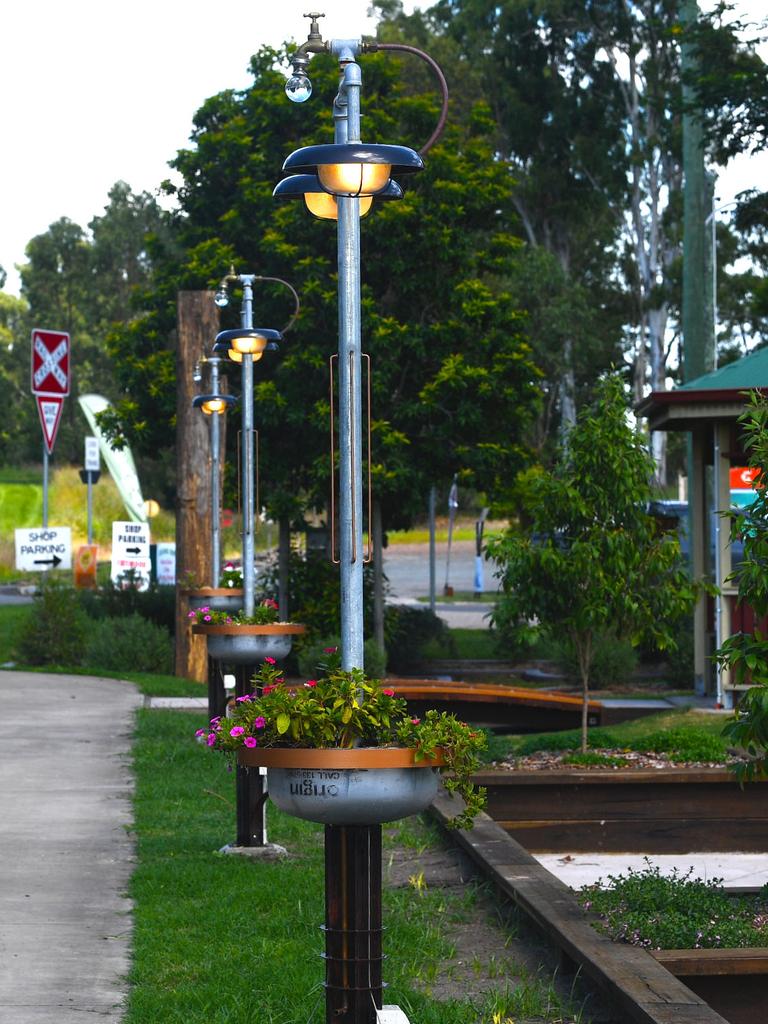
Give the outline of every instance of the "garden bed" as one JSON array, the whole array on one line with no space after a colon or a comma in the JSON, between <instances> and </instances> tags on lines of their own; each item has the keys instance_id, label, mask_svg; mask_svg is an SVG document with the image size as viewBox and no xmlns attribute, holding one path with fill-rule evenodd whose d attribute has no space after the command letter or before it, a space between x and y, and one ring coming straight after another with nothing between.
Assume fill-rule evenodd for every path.
<instances>
[{"instance_id":1,"label":"garden bed","mask_svg":"<svg viewBox=\"0 0 768 1024\"><path fill-rule=\"evenodd\" d=\"M764 781L747 784L742 790L730 771L717 767L677 767L665 768L603 768L587 770L577 768L496 770L478 773L474 780L488 789L488 812L505 830L531 852L616 852L639 851L644 853L715 852L768 852L768 790Z\"/></svg>"},{"instance_id":2,"label":"garden bed","mask_svg":"<svg viewBox=\"0 0 768 1024\"><path fill-rule=\"evenodd\" d=\"M768 1018L768 948L746 949L662 950L652 951L653 958L732 1024L763 1024Z\"/></svg>"}]
</instances>

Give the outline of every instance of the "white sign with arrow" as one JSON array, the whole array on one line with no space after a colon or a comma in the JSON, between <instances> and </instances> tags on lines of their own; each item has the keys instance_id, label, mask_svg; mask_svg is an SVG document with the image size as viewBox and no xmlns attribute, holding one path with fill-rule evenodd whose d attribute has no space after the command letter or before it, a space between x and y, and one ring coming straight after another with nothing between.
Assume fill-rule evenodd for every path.
<instances>
[{"instance_id":1,"label":"white sign with arrow","mask_svg":"<svg viewBox=\"0 0 768 1024\"><path fill-rule=\"evenodd\" d=\"M150 540L149 525L145 523L116 521L112 525L112 548L111 575L112 581L119 585L125 583L125 574L133 574L140 590L148 589L151 575Z\"/></svg>"},{"instance_id":2,"label":"white sign with arrow","mask_svg":"<svg viewBox=\"0 0 768 1024\"><path fill-rule=\"evenodd\" d=\"M16 528L15 533L16 570L33 572L46 571L55 568L70 570L72 565L71 529L67 527L39 527L32 529Z\"/></svg>"}]
</instances>

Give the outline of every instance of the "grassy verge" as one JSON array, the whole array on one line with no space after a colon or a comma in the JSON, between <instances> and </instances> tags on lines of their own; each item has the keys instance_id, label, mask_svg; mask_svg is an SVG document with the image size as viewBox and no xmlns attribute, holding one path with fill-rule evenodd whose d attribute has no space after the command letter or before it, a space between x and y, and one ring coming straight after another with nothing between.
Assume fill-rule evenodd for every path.
<instances>
[{"instance_id":1,"label":"grassy verge","mask_svg":"<svg viewBox=\"0 0 768 1024\"><path fill-rule=\"evenodd\" d=\"M676 709L613 726L591 728L588 735L588 745L593 751L606 748L663 753L675 752L677 761L723 760L726 754L726 747L721 737L723 722L721 717L700 712L693 709ZM553 751L574 750L580 747L580 733L576 730L518 735L489 736L488 760L498 760L508 756L521 756L543 750Z\"/></svg>"},{"instance_id":2,"label":"grassy verge","mask_svg":"<svg viewBox=\"0 0 768 1024\"><path fill-rule=\"evenodd\" d=\"M274 863L251 862L219 854L215 851L234 837L234 781L219 758L191 740L197 717L182 712L139 711L135 750L135 827L138 861L130 890L135 904L134 951L126 1024L226 1024L257 1020L262 1024L303 1024L324 1019L322 950L323 886L322 828L269 810L270 838L291 850L291 859ZM471 912L475 896L473 889L410 889L385 891L387 1001L399 1005L420 1024L490 1024L495 1015L517 1019L524 1010L543 1023L579 1019L555 996L549 977L531 978L513 990L500 978L494 991L474 999L433 1000L414 985L414 979L428 979L453 954L452 929Z\"/></svg>"}]
</instances>

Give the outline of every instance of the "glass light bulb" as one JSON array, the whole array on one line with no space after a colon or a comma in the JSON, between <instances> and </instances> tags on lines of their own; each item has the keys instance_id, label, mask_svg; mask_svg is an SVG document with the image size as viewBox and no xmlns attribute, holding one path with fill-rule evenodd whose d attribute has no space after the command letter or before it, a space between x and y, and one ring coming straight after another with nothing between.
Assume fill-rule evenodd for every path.
<instances>
[{"instance_id":1,"label":"glass light bulb","mask_svg":"<svg viewBox=\"0 0 768 1024\"><path fill-rule=\"evenodd\" d=\"M319 178L323 186L329 191L335 194L348 195L372 195L384 189L388 183L391 171L391 164L340 163L336 164L318 165L317 169Z\"/></svg>"},{"instance_id":2,"label":"glass light bulb","mask_svg":"<svg viewBox=\"0 0 768 1024\"><path fill-rule=\"evenodd\" d=\"M267 342L265 338L260 336L254 337L247 336L243 337L235 338L231 341L231 348L241 353L249 353L254 354L258 352L262 352L266 346Z\"/></svg>"},{"instance_id":3,"label":"glass light bulb","mask_svg":"<svg viewBox=\"0 0 768 1024\"><path fill-rule=\"evenodd\" d=\"M338 209L335 196L323 192L317 193L308 192L304 194L305 203L308 209L312 214L320 219L338 220ZM363 217L370 211L373 201L373 196L361 196L359 203L359 217Z\"/></svg>"},{"instance_id":4,"label":"glass light bulb","mask_svg":"<svg viewBox=\"0 0 768 1024\"><path fill-rule=\"evenodd\" d=\"M219 414L226 411L226 402L221 398L214 398L202 404L203 412L208 415L215 413Z\"/></svg>"},{"instance_id":5,"label":"glass light bulb","mask_svg":"<svg viewBox=\"0 0 768 1024\"><path fill-rule=\"evenodd\" d=\"M228 306L229 301L229 297L226 289L222 288L215 293L214 299L215 305L221 308Z\"/></svg>"},{"instance_id":6,"label":"glass light bulb","mask_svg":"<svg viewBox=\"0 0 768 1024\"><path fill-rule=\"evenodd\" d=\"M312 85L308 76L302 72L296 72L286 81L285 92L288 98L293 102L298 103L302 103L309 99L312 94Z\"/></svg>"}]
</instances>

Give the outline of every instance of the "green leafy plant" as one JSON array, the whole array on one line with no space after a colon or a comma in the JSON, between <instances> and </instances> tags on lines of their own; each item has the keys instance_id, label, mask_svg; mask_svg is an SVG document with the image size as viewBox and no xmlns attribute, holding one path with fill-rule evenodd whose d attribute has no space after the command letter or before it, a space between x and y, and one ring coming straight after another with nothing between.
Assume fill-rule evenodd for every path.
<instances>
[{"instance_id":1,"label":"green leafy plant","mask_svg":"<svg viewBox=\"0 0 768 1024\"><path fill-rule=\"evenodd\" d=\"M340 659L338 653L340 646L340 637L331 637L301 647L298 657L298 671L301 676L310 677L325 674L333 667L340 668ZM386 656L373 637L364 642L363 660L367 674L375 678L379 678L384 675L387 667Z\"/></svg>"},{"instance_id":2,"label":"green leafy plant","mask_svg":"<svg viewBox=\"0 0 768 1024\"><path fill-rule=\"evenodd\" d=\"M219 587L224 588L236 589L243 587L243 575L241 569L230 562L225 564L221 572L219 583Z\"/></svg>"},{"instance_id":3,"label":"green leafy plant","mask_svg":"<svg viewBox=\"0 0 768 1024\"><path fill-rule=\"evenodd\" d=\"M208 605L192 610L188 614L188 619L195 624L202 624L219 625L223 624L246 625L265 625L277 622L279 617L278 605L273 599L264 599L254 610L253 614L249 616L239 613L234 614L212 610Z\"/></svg>"},{"instance_id":4,"label":"green leafy plant","mask_svg":"<svg viewBox=\"0 0 768 1024\"><path fill-rule=\"evenodd\" d=\"M96 621L89 627L84 660L86 667L112 671L154 672L171 673L173 666L173 650L168 630L146 619L137 612L129 616L108 618Z\"/></svg>"},{"instance_id":5,"label":"green leafy plant","mask_svg":"<svg viewBox=\"0 0 768 1024\"><path fill-rule=\"evenodd\" d=\"M225 719L214 718L208 731L198 730L209 746L233 757L240 749L260 747L334 748L371 747L412 747L416 760L441 758L446 790L460 794L466 809L453 820L457 827L469 827L486 802L484 792L472 784L471 776L479 768L486 737L450 714L429 710L422 719L411 717L406 702L378 680L369 678L361 669L343 670L334 666L323 676L296 686L287 686L282 672L273 659L267 658L252 680L257 692L236 698Z\"/></svg>"},{"instance_id":6,"label":"green leafy plant","mask_svg":"<svg viewBox=\"0 0 768 1024\"><path fill-rule=\"evenodd\" d=\"M608 885L601 880L580 890L580 901L585 908L599 915L598 929L615 940L649 948L684 949L762 946L768 944L768 891L765 887L758 896L732 897L724 891L720 879L703 880L692 878L692 870L682 873L673 868L670 875L665 875L647 859L642 870L629 869L626 875L608 876Z\"/></svg>"},{"instance_id":7,"label":"green leafy plant","mask_svg":"<svg viewBox=\"0 0 768 1024\"><path fill-rule=\"evenodd\" d=\"M714 655L721 668L731 671L733 684L751 686L740 700L734 717L724 726L723 735L747 756L732 766L741 782L768 775L768 636L756 625L751 633L739 632L728 638ZM729 578L738 581L738 601L750 605L757 617L768 615L768 579L764 570L768 559L768 401L757 391L750 393L747 409L738 421L743 425L745 449L749 452L749 466L758 471L753 483L756 490L756 498L745 510L730 515L732 537L742 539L744 555L741 565Z\"/></svg>"},{"instance_id":8,"label":"green leafy plant","mask_svg":"<svg viewBox=\"0 0 768 1024\"><path fill-rule=\"evenodd\" d=\"M644 637L660 650L668 649L676 643L675 624L693 605L698 588L687 576L676 537L663 533L647 510L655 468L643 437L627 423L627 404L622 379L614 373L600 382L594 404L580 415L551 473L539 468L518 478L524 530L517 525L488 546L488 553L496 562L503 587L492 618L502 635L508 626L519 636L521 622L567 639L575 652L582 689L582 752L587 750L588 703L592 664L599 639L607 633L637 646Z\"/></svg>"},{"instance_id":9,"label":"green leafy plant","mask_svg":"<svg viewBox=\"0 0 768 1024\"><path fill-rule=\"evenodd\" d=\"M46 576L43 580L34 600L31 613L22 625L15 647L18 657L28 665L53 665L78 666L83 658L88 627L88 620L80 605L77 592L54 576Z\"/></svg>"}]
</instances>

